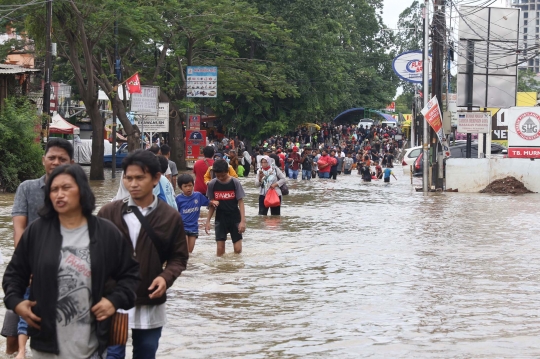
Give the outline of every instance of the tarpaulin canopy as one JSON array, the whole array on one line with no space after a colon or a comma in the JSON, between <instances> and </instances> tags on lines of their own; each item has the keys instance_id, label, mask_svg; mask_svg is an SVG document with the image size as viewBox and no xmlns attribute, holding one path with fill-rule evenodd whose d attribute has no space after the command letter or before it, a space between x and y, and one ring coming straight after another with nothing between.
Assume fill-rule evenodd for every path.
<instances>
[{"instance_id":1,"label":"tarpaulin canopy","mask_svg":"<svg viewBox=\"0 0 540 359\"><path fill-rule=\"evenodd\" d=\"M397 122L391 115L383 113L379 111L372 110L361 108L355 108L344 111L337 116L333 120L334 122L349 123L363 118L369 114L375 114L383 118L384 121Z\"/></svg>"},{"instance_id":2,"label":"tarpaulin canopy","mask_svg":"<svg viewBox=\"0 0 540 359\"><path fill-rule=\"evenodd\" d=\"M59 114L55 114L51 119L51 123L49 127L49 132L55 134L80 134L80 128L74 125L73 125L62 118Z\"/></svg>"}]
</instances>

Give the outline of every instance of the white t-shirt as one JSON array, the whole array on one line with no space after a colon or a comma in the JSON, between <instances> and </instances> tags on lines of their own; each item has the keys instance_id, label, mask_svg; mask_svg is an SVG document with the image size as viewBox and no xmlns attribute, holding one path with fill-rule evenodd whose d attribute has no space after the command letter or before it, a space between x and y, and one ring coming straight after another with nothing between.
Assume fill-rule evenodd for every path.
<instances>
[{"instance_id":1,"label":"white t-shirt","mask_svg":"<svg viewBox=\"0 0 540 359\"><path fill-rule=\"evenodd\" d=\"M166 324L166 303L156 305L139 305L127 311L129 314L129 327L132 329L152 329L162 327ZM141 224L134 213L128 213L124 215L124 219L129 230L130 238L135 249L137 242L141 227ZM140 211L145 217L156 208L158 201L157 197L154 197L154 202L147 208L138 207ZM134 205L130 197L128 205ZM119 312L127 312L119 310Z\"/></svg>"},{"instance_id":2,"label":"white t-shirt","mask_svg":"<svg viewBox=\"0 0 540 359\"><path fill-rule=\"evenodd\" d=\"M62 244L60 255L60 264L58 268L58 298L56 311L57 315L56 329L58 338L59 355L32 350L33 358L42 359L100 358L97 354L99 344L95 330L95 317L91 314L92 301L91 262L89 246L90 242L88 224L72 229L67 229L61 226Z\"/></svg>"}]
</instances>

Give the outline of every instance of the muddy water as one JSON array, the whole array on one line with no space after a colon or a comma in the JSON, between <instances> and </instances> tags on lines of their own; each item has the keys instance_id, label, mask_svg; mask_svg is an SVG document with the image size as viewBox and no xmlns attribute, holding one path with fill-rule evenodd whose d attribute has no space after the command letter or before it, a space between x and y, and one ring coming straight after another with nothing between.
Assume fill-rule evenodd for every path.
<instances>
[{"instance_id":1,"label":"muddy water","mask_svg":"<svg viewBox=\"0 0 540 359\"><path fill-rule=\"evenodd\" d=\"M247 193L247 231L244 242L244 253L216 258L214 237L201 234L187 270L170 290L167 325L160 343L158 358L241 358L346 358L369 357L394 358L449 358L540 357L540 284L540 236L536 227L540 195L527 195L517 197L454 193L423 196L413 190L408 179L396 168L399 180L389 185L379 183L363 184L357 175L339 177L337 182L314 181L291 184L291 195L286 197L281 218L257 217L257 193L252 183L253 178L242 179ZM2 253L8 260L11 254L11 195L1 194L0 199L0 233ZM105 203L116 191L118 180L92 183L100 204ZM229 241L227 251L233 251Z\"/></svg>"}]
</instances>

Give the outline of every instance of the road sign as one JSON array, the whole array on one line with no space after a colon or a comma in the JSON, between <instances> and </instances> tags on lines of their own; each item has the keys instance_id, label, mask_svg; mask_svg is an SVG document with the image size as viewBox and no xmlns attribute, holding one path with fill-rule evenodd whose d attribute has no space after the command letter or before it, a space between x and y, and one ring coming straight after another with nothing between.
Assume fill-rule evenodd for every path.
<instances>
[{"instance_id":1,"label":"road sign","mask_svg":"<svg viewBox=\"0 0 540 359\"><path fill-rule=\"evenodd\" d=\"M160 88L156 86L141 86L142 93L135 93L131 95L131 111L139 115L151 115L158 116L158 100Z\"/></svg>"},{"instance_id":2,"label":"road sign","mask_svg":"<svg viewBox=\"0 0 540 359\"><path fill-rule=\"evenodd\" d=\"M476 112L458 112L458 117L457 132L460 133L490 133L491 112Z\"/></svg>"},{"instance_id":3,"label":"road sign","mask_svg":"<svg viewBox=\"0 0 540 359\"><path fill-rule=\"evenodd\" d=\"M187 66L187 93L186 97L191 98L213 98L217 97L217 85L218 69L217 67L199 66Z\"/></svg>"}]
</instances>

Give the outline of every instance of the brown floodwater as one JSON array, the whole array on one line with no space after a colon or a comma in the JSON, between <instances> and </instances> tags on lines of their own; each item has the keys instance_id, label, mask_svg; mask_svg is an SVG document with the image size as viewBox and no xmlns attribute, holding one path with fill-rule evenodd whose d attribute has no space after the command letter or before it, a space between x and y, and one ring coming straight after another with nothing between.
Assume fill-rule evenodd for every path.
<instances>
[{"instance_id":1,"label":"brown floodwater","mask_svg":"<svg viewBox=\"0 0 540 359\"><path fill-rule=\"evenodd\" d=\"M540 237L536 228L540 195L505 196L456 193L422 195L414 191L409 179L397 168L398 181L387 185L380 182L362 183L358 175L340 176L337 181L289 182L291 194L285 198L281 218L257 216L258 193L251 178L241 179L247 194L247 228L241 256L232 254L232 243L227 242L228 255L216 259L213 235L206 235L203 228L186 270L169 291L167 306L168 323L164 329L158 354L158 358L350 358L367 357L390 358L479 358L540 356ZM0 194L0 248L6 261L12 255L11 194ZM100 206L116 194L119 179L112 180L108 171L106 180L91 183Z\"/></svg>"}]
</instances>

